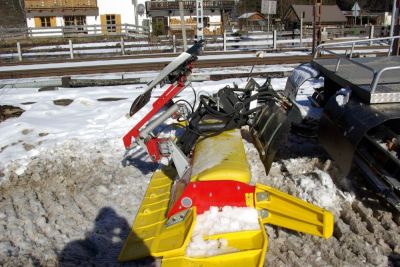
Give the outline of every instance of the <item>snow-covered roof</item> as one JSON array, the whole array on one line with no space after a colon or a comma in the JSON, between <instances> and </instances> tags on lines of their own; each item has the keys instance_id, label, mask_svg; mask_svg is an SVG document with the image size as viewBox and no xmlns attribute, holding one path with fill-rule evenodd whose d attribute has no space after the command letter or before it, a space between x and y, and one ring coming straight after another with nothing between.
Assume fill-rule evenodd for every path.
<instances>
[{"instance_id":1,"label":"snow-covered roof","mask_svg":"<svg viewBox=\"0 0 400 267\"><path fill-rule=\"evenodd\" d=\"M259 14L256 12L252 12L248 13L245 13L240 16L239 15L239 19L245 19L249 18L254 15Z\"/></svg>"}]
</instances>

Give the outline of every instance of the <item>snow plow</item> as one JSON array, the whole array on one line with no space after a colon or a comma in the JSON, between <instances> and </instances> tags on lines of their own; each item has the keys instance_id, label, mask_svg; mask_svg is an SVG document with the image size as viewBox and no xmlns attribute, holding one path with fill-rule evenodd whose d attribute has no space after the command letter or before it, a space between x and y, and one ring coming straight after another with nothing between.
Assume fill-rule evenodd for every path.
<instances>
[{"instance_id":1,"label":"snow plow","mask_svg":"<svg viewBox=\"0 0 400 267\"><path fill-rule=\"evenodd\" d=\"M365 181L369 183L371 188L377 192L380 197L400 212L400 84L399 80L400 72L400 56L390 56L392 45L400 36L372 39L367 42L363 40L323 44L317 47L312 62L298 67L289 78L284 94L290 98L293 103L300 87L306 80L318 79L323 76L323 86L314 92L309 101L315 109L321 110L322 114L317 123L319 127L317 134L322 145L328 153L335 161L345 176L353 169L361 174ZM388 45L389 49L387 56L362 58L355 58L357 47L365 43L369 44L373 42ZM348 47L345 54L339 54L331 49L331 47ZM360 187L361 181L356 183L356 187ZM330 54L330 58L322 57Z\"/></svg>"},{"instance_id":2,"label":"snow plow","mask_svg":"<svg viewBox=\"0 0 400 267\"><path fill-rule=\"evenodd\" d=\"M291 124L301 119L297 108L287 97L272 90L269 80L261 87L252 79L244 89L226 87L219 90L216 94L196 96L193 105L185 100L174 100L176 96L189 85L192 67L202 46L201 40L167 65L140 96L132 104L130 115L135 116L145 105L151 105L150 111L123 137L125 147L129 149L138 145L147 151L153 161L162 163L152 177L135 219L130 233L120 253L118 260L122 262L149 257L160 259L163 266L263 266L267 248L268 240L264 224L270 224L305 233L327 238L333 234L333 215L328 211L265 185L252 183L249 164L247 160L240 129L244 126L248 126L258 151L268 173L279 143L283 141ZM161 95L151 104L152 92L156 85L168 85ZM170 134L162 134L167 128Z\"/></svg>"}]
</instances>

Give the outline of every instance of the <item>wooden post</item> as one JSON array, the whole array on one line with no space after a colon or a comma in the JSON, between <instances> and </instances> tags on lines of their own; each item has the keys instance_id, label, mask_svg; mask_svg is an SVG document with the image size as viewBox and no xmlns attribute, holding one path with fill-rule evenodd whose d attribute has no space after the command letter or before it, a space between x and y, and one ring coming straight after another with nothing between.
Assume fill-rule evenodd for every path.
<instances>
[{"instance_id":1,"label":"wooden post","mask_svg":"<svg viewBox=\"0 0 400 267\"><path fill-rule=\"evenodd\" d=\"M22 61L22 54L20 42L17 42L17 46L18 56L19 61Z\"/></svg>"},{"instance_id":2,"label":"wooden post","mask_svg":"<svg viewBox=\"0 0 400 267\"><path fill-rule=\"evenodd\" d=\"M72 40L70 38L69 42L70 54L70 59L74 59L74 55L73 48Z\"/></svg>"},{"instance_id":3,"label":"wooden post","mask_svg":"<svg viewBox=\"0 0 400 267\"><path fill-rule=\"evenodd\" d=\"M121 54L124 55L125 55L125 48L124 39L121 35Z\"/></svg>"},{"instance_id":4,"label":"wooden post","mask_svg":"<svg viewBox=\"0 0 400 267\"><path fill-rule=\"evenodd\" d=\"M273 49L276 50L277 48L277 31L275 30L273 30Z\"/></svg>"},{"instance_id":5,"label":"wooden post","mask_svg":"<svg viewBox=\"0 0 400 267\"><path fill-rule=\"evenodd\" d=\"M369 38L372 39L374 38L374 25L371 25L370 27ZM371 40L369 44L371 47L373 44L373 43Z\"/></svg>"},{"instance_id":6,"label":"wooden post","mask_svg":"<svg viewBox=\"0 0 400 267\"><path fill-rule=\"evenodd\" d=\"M187 46L186 31L184 15L183 2L181 1L179 1L179 8L180 14L181 26L182 32L183 46L185 52L187 50Z\"/></svg>"},{"instance_id":7,"label":"wooden post","mask_svg":"<svg viewBox=\"0 0 400 267\"><path fill-rule=\"evenodd\" d=\"M176 50L176 37L177 36L173 35L173 53L174 53L178 52Z\"/></svg>"},{"instance_id":8,"label":"wooden post","mask_svg":"<svg viewBox=\"0 0 400 267\"><path fill-rule=\"evenodd\" d=\"M227 51L227 47L226 40L227 42L226 37L226 30L224 30L223 35L223 51L226 52Z\"/></svg>"}]
</instances>

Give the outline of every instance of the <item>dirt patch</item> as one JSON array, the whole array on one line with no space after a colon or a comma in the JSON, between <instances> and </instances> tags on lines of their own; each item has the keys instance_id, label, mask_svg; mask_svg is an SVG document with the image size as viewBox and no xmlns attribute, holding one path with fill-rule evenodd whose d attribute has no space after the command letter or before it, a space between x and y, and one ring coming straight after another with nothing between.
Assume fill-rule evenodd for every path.
<instances>
[{"instance_id":1,"label":"dirt patch","mask_svg":"<svg viewBox=\"0 0 400 267\"><path fill-rule=\"evenodd\" d=\"M73 101L72 99L59 99L57 100L53 100L53 103L56 105L62 106L66 106L70 105Z\"/></svg>"},{"instance_id":2,"label":"dirt patch","mask_svg":"<svg viewBox=\"0 0 400 267\"><path fill-rule=\"evenodd\" d=\"M5 121L5 120L10 118L17 117L21 116L22 114L25 110L21 109L21 108L9 105L0 105L0 122Z\"/></svg>"},{"instance_id":3,"label":"dirt patch","mask_svg":"<svg viewBox=\"0 0 400 267\"><path fill-rule=\"evenodd\" d=\"M128 98L101 98L97 99L97 101L104 102L118 101L122 100L126 100Z\"/></svg>"}]
</instances>

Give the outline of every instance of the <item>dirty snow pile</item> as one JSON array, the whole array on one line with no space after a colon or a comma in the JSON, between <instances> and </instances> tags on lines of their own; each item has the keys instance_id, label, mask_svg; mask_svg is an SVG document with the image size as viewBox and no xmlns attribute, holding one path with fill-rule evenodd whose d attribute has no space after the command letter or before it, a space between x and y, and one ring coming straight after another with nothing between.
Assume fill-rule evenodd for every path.
<instances>
[{"instance_id":1,"label":"dirty snow pile","mask_svg":"<svg viewBox=\"0 0 400 267\"><path fill-rule=\"evenodd\" d=\"M257 211L255 208L243 207L236 207L226 206L221 209L217 207L210 207L210 209L202 214L197 216L195 227L192 234L192 238L186 250L186 256L193 257L205 257L227 253L234 252L238 250L228 246L228 242L225 238L213 239L207 239L207 237L218 234L261 229L260 228Z\"/></svg>"}]
</instances>

